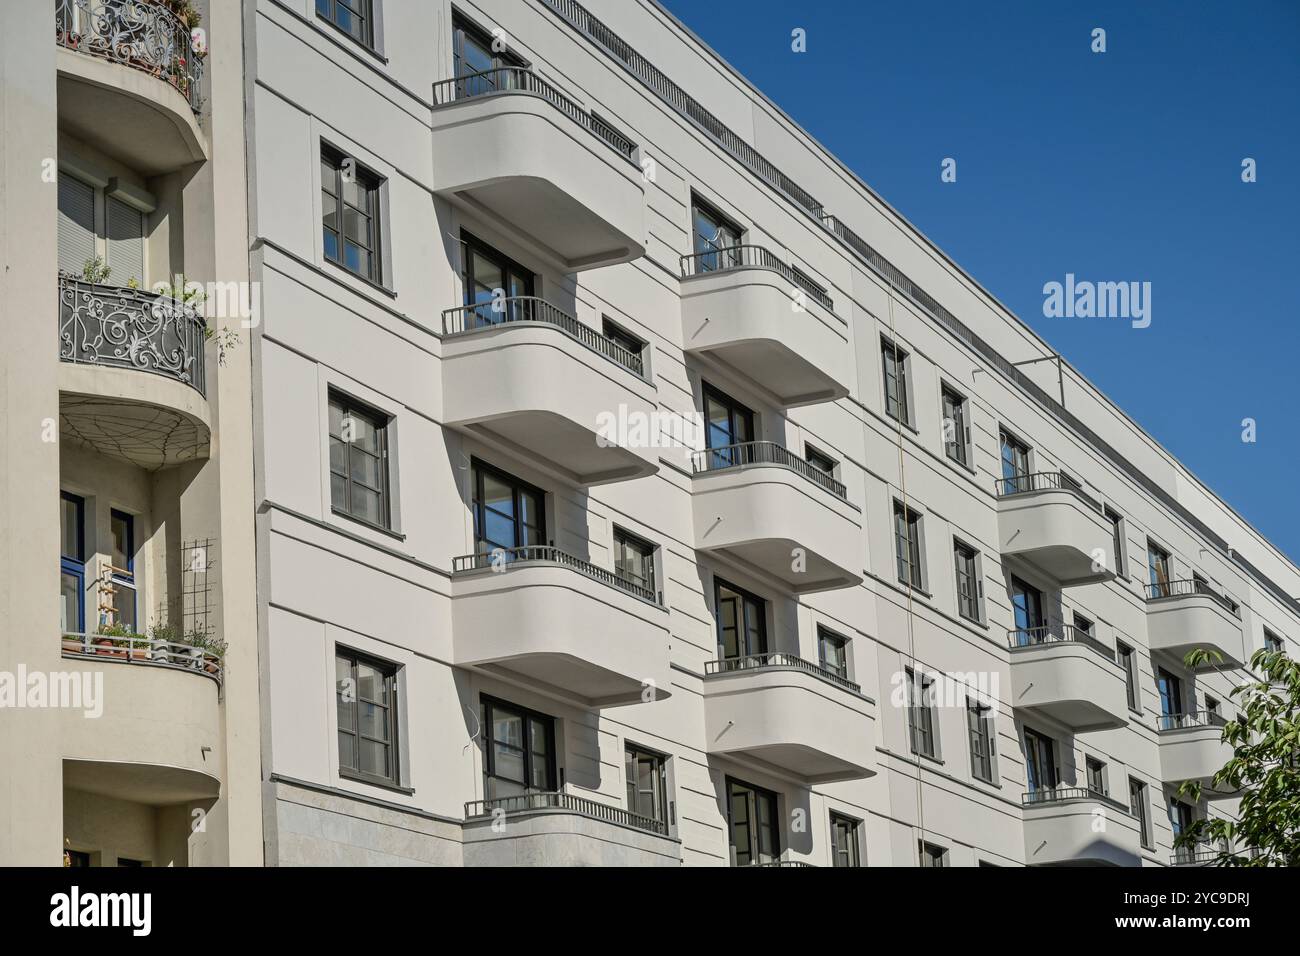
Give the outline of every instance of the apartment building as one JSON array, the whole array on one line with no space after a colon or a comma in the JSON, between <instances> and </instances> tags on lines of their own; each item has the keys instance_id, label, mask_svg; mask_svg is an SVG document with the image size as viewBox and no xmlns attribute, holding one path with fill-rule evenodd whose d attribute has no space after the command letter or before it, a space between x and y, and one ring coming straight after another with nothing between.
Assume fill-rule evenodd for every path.
<instances>
[{"instance_id":1,"label":"apartment building","mask_svg":"<svg viewBox=\"0 0 1300 956\"><path fill-rule=\"evenodd\" d=\"M261 844L249 341L236 318L208 317L201 296L169 288L186 283L247 282L241 23L236 5L214 4L197 35L173 12L184 5L110 0L11 0L0 6L0 197L0 312L6 333L0 394L3 572L0 648L0 862L7 865L170 866L261 863ZM225 342L242 361L219 362L218 342Z\"/></svg>"}]
</instances>

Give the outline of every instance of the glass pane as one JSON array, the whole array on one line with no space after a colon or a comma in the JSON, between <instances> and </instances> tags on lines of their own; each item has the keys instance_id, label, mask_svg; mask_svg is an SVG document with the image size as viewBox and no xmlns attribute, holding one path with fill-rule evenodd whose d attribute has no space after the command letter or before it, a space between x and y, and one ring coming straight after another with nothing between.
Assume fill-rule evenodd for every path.
<instances>
[{"instance_id":1,"label":"glass pane","mask_svg":"<svg viewBox=\"0 0 1300 956\"><path fill-rule=\"evenodd\" d=\"M322 222L324 227L333 232L337 232L339 228L337 212L337 202L334 196L327 192L322 192Z\"/></svg>"},{"instance_id":2,"label":"glass pane","mask_svg":"<svg viewBox=\"0 0 1300 956\"><path fill-rule=\"evenodd\" d=\"M384 523L383 510L379 494L354 484L351 491L351 508L349 513L366 521L379 525Z\"/></svg>"},{"instance_id":3,"label":"glass pane","mask_svg":"<svg viewBox=\"0 0 1300 956\"><path fill-rule=\"evenodd\" d=\"M354 447L353 452L350 457L350 476L352 480L377 490L382 489L382 467L380 458Z\"/></svg>"},{"instance_id":4,"label":"glass pane","mask_svg":"<svg viewBox=\"0 0 1300 956\"><path fill-rule=\"evenodd\" d=\"M125 571L131 568L134 556L132 552L132 522L130 517L114 514L111 519L112 547L113 547L112 562L113 567Z\"/></svg>"},{"instance_id":5,"label":"glass pane","mask_svg":"<svg viewBox=\"0 0 1300 956\"><path fill-rule=\"evenodd\" d=\"M348 510L347 492L347 487L345 479L337 475L331 475L331 505L333 509L345 512Z\"/></svg>"},{"instance_id":6,"label":"glass pane","mask_svg":"<svg viewBox=\"0 0 1300 956\"><path fill-rule=\"evenodd\" d=\"M374 701L386 704L386 688L384 674L374 666L364 663L357 663L357 697L362 700Z\"/></svg>"},{"instance_id":7,"label":"glass pane","mask_svg":"<svg viewBox=\"0 0 1300 956\"><path fill-rule=\"evenodd\" d=\"M388 742L390 738L389 716L387 708L371 703L363 702L358 705L359 730L362 735Z\"/></svg>"},{"instance_id":8,"label":"glass pane","mask_svg":"<svg viewBox=\"0 0 1300 956\"><path fill-rule=\"evenodd\" d=\"M354 770L358 769L358 763L355 738L350 734L340 731L338 733L339 759L341 767Z\"/></svg>"},{"instance_id":9,"label":"glass pane","mask_svg":"<svg viewBox=\"0 0 1300 956\"><path fill-rule=\"evenodd\" d=\"M136 631L136 592L134 588L127 587L116 581L113 586L114 591L112 601L116 623L134 632Z\"/></svg>"},{"instance_id":10,"label":"glass pane","mask_svg":"<svg viewBox=\"0 0 1300 956\"><path fill-rule=\"evenodd\" d=\"M360 739L359 744L361 761L360 768L361 772L368 773L383 777L391 776L389 763L390 751L389 745L370 740Z\"/></svg>"},{"instance_id":11,"label":"glass pane","mask_svg":"<svg viewBox=\"0 0 1300 956\"><path fill-rule=\"evenodd\" d=\"M78 560L83 560L80 541L81 533L81 507L79 502L61 498L61 555Z\"/></svg>"},{"instance_id":12,"label":"glass pane","mask_svg":"<svg viewBox=\"0 0 1300 956\"><path fill-rule=\"evenodd\" d=\"M348 445L340 439L331 436L329 446L329 460L331 472L346 475L348 470L347 463L348 453Z\"/></svg>"},{"instance_id":13,"label":"glass pane","mask_svg":"<svg viewBox=\"0 0 1300 956\"><path fill-rule=\"evenodd\" d=\"M66 572L61 574L60 612L61 629L64 634L81 631L81 588L80 579L75 575Z\"/></svg>"},{"instance_id":14,"label":"glass pane","mask_svg":"<svg viewBox=\"0 0 1300 956\"><path fill-rule=\"evenodd\" d=\"M512 487L490 473L484 473L482 481L482 503L503 514L514 517L514 496Z\"/></svg>"}]
</instances>

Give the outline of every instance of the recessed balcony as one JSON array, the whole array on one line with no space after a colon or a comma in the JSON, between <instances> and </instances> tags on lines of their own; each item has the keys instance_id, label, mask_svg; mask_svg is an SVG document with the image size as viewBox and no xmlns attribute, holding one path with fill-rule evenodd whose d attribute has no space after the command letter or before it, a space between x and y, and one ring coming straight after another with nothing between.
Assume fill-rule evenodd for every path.
<instances>
[{"instance_id":1,"label":"recessed balcony","mask_svg":"<svg viewBox=\"0 0 1300 956\"><path fill-rule=\"evenodd\" d=\"M1139 824L1123 804L1089 789L1058 787L1023 794L1023 802L1026 865L1085 866L1139 866L1140 839Z\"/></svg>"},{"instance_id":2,"label":"recessed balcony","mask_svg":"<svg viewBox=\"0 0 1300 956\"><path fill-rule=\"evenodd\" d=\"M207 158L208 146L197 120L202 107L201 86L205 51L196 46L190 28L163 4L142 0L55 0L55 34L57 50L59 125L71 135L116 158L146 177L173 171Z\"/></svg>"},{"instance_id":3,"label":"recessed balcony","mask_svg":"<svg viewBox=\"0 0 1300 956\"><path fill-rule=\"evenodd\" d=\"M827 292L806 279L765 248L746 244L682 258L681 302L684 351L704 354L723 363L767 390L785 407L832 401L848 395L852 371L846 323L833 311L833 302Z\"/></svg>"},{"instance_id":4,"label":"recessed balcony","mask_svg":"<svg viewBox=\"0 0 1300 956\"><path fill-rule=\"evenodd\" d=\"M447 310L443 318L443 413L445 424L466 430L513 453L544 460L576 484L592 485L646 476L658 470L657 453L647 429L629 430L626 423L655 421L655 386L644 377L643 359L549 303L534 297L511 297L488 303Z\"/></svg>"},{"instance_id":5,"label":"recessed balcony","mask_svg":"<svg viewBox=\"0 0 1300 956\"><path fill-rule=\"evenodd\" d=\"M609 571L554 548L538 546L454 558L452 582L454 664L525 682L543 691L592 709L652 701L670 696L668 613L654 593Z\"/></svg>"},{"instance_id":6,"label":"recessed balcony","mask_svg":"<svg viewBox=\"0 0 1300 956\"><path fill-rule=\"evenodd\" d=\"M465 75L434 84L433 187L440 194L505 224L513 234L528 237L569 272L602 267L644 256L646 237L644 180L634 144L529 69L508 67Z\"/></svg>"},{"instance_id":7,"label":"recessed balcony","mask_svg":"<svg viewBox=\"0 0 1300 956\"><path fill-rule=\"evenodd\" d=\"M1236 798L1241 792L1216 789L1213 780L1214 776L1233 757L1233 746L1221 739L1226 720L1214 711L1161 715L1158 722L1160 756L1163 782L1176 787L1185 782L1196 782L1202 787L1202 796L1210 800Z\"/></svg>"},{"instance_id":8,"label":"recessed balcony","mask_svg":"<svg viewBox=\"0 0 1300 956\"><path fill-rule=\"evenodd\" d=\"M64 439L150 470L208 457L210 442L210 412L204 396L206 323L199 311L172 298L137 289L99 285L61 275L58 284L58 332L61 433Z\"/></svg>"},{"instance_id":9,"label":"recessed balcony","mask_svg":"<svg viewBox=\"0 0 1300 956\"><path fill-rule=\"evenodd\" d=\"M798 594L855 586L861 582L861 512L848 502L844 485L773 442L759 441L704 450L693 454L692 502L696 550L719 553L738 564L779 580L789 591Z\"/></svg>"},{"instance_id":10,"label":"recessed balcony","mask_svg":"<svg viewBox=\"0 0 1300 956\"><path fill-rule=\"evenodd\" d=\"M1200 649L1210 650L1212 661L1199 665L1197 669L1232 669L1242 666L1246 658L1243 628L1239 609L1229 598L1216 592L1204 582L1195 579L1166 582L1147 586L1147 622L1148 642L1151 650L1166 652L1182 661L1191 650Z\"/></svg>"},{"instance_id":11,"label":"recessed balcony","mask_svg":"<svg viewBox=\"0 0 1300 956\"><path fill-rule=\"evenodd\" d=\"M627 810L565 792L538 792L466 803L463 833L465 866L597 866L608 867L637 866L680 866L681 844L670 836L663 821L640 816Z\"/></svg>"},{"instance_id":12,"label":"recessed balcony","mask_svg":"<svg viewBox=\"0 0 1300 956\"><path fill-rule=\"evenodd\" d=\"M1129 714L1125 673L1116 661L1113 650L1079 629L1068 625L1014 630L1008 632L1013 707L1035 710L1081 733L1127 726Z\"/></svg>"},{"instance_id":13,"label":"recessed balcony","mask_svg":"<svg viewBox=\"0 0 1300 956\"><path fill-rule=\"evenodd\" d=\"M1105 518L1100 504L1059 473L1050 472L1021 475L996 481L1000 550L1002 555L1019 557L1062 587L1100 582L1115 578L1113 530Z\"/></svg>"},{"instance_id":14,"label":"recessed balcony","mask_svg":"<svg viewBox=\"0 0 1300 956\"><path fill-rule=\"evenodd\" d=\"M703 688L707 753L743 758L797 779L808 785L863 778L876 775L876 703L861 694L859 686L825 669L791 654L771 653L708 662Z\"/></svg>"}]
</instances>

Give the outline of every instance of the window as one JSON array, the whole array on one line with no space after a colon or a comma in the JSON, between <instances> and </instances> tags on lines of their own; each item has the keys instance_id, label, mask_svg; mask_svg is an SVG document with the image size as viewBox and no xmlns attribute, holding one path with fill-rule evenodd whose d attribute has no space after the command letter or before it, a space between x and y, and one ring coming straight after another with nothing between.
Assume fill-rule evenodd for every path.
<instances>
[{"instance_id":1,"label":"window","mask_svg":"<svg viewBox=\"0 0 1300 956\"><path fill-rule=\"evenodd\" d=\"M708 272L732 268L740 264L738 247L743 230L705 201L693 196L692 217L692 240L696 272Z\"/></svg>"},{"instance_id":2,"label":"window","mask_svg":"<svg viewBox=\"0 0 1300 956\"><path fill-rule=\"evenodd\" d=\"M388 461L388 417L341 394L332 391L329 396L329 451L332 510L381 528L389 528Z\"/></svg>"},{"instance_id":3,"label":"window","mask_svg":"<svg viewBox=\"0 0 1300 956\"><path fill-rule=\"evenodd\" d=\"M1009 589L1013 613L1014 627L1013 634L1016 646L1026 646L1041 639L1043 626L1042 599L1041 592L1014 575L1010 575Z\"/></svg>"},{"instance_id":4,"label":"window","mask_svg":"<svg viewBox=\"0 0 1300 956\"><path fill-rule=\"evenodd\" d=\"M990 707L968 698L967 703L967 720L971 754L972 776L987 783L995 783L994 761L995 757L995 732Z\"/></svg>"},{"instance_id":5,"label":"window","mask_svg":"<svg viewBox=\"0 0 1300 956\"><path fill-rule=\"evenodd\" d=\"M1088 790L1099 795L1106 796L1108 792L1106 784L1106 763L1091 757L1086 757L1085 763L1087 786Z\"/></svg>"},{"instance_id":6,"label":"window","mask_svg":"<svg viewBox=\"0 0 1300 956\"><path fill-rule=\"evenodd\" d=\"M981 591L977 568L977 558L975 550L959 542L954 542L954 557L957 593L957 608L961 616L976 623L981 623L980 603Z\"/></svg>"},{"instance_id":7,"label":"window","mask_svg":"<svg viewBox=\"0 0 1300 956\"><path fill-rule=\"evenodd\" d=\"M508 89L516 85L510 69L525 66L524 61L509 51L502 49L489 33L457 15L453 15L453 54L454 76L465 79L456 85L458 98L485 94L501 89Z\"/></svg>"},{"instance_id":8,"label":"window","mask_svg":"<svg viewBox=\"0 0 1300 956\"><path fill-rule=\"evenodd\" d=\"M533 273L489 245L462 231L462 279L464 306L473 308L465 313L465 330L511 321L522 321L534 315L530 298L535 294Z\"/></svg>"},{"instance_id":9,"label":"window","mask_svg":"<svg viewBox=\"0 0 1300 956\"><path fill-rule=\"evenodd\" d=\"M847 639L819 625L817 629L819 660L820 666L845 680L849 679L847 659Z\"/></svg>"},{"instance_id":10,"label":"window","mask_svg":"<svg viewBox=\"0 0 1300 956\"><path fill-rule=\"evenodd\" d=\"M58 269L79 279L84 278L85 263L99 257L112 271L103 284L126 288L132 281L140 288L145 285L145 217L142 209L60 170L58 177Z\"/></svg>"},{"instance_id":11,"label":"window","mask_svg":"<svg viewBox=\"0 0 1300 956\"><path fill-rule=\"evenodd\" d=\"M735 447L755 440L754 413L746 407L710 386L705 385L703 398L706 427L706 447L712 450L710 468L722 468L745 463L742 449Z\"/></svg>"},{"instance_id":12,"label":"window","mask_svg":"<svg viewBox=\"0 0 1300 956\"><path fill-rule=\"evenodd\" d=\"M833 478L838 464L836 460L809 445L805 445L805 458L808 464L818 471Z\"/></svg>"},{"instance_id":13,"label":"window","mask_svg":"<svg viewBox=\"0 0 1300 956\"><path fill-rule=\"evenodd\" d=\"M1204 699L1207 722L1211 724L1223 724L1220 708L1220 701L1207 693Z\"/></svg>"},{"instance_id":14,"label":"window","mask_svg":"<svg viewBox=\"0 0 1300 956\"><path fill-rule=\"evenodd\" d=\"M1117 658L1125 673L1128 705L1131 710L1140 712L1141 708L1138 694L1137 659L1134 649L1118 641L1116 643Z\"/></svg>"},{"instance_id":15,"label":"window","mask_svg":"<svg viewBox=\"0 0 1300 956\"><path fill-rule=\"evenodd\" d=\"M1139 824L1141 844L1144 848L1152 848L1150 824L1148 810L1147 788L1146 784L1130 776L1129 781L1129 795L1130 811Z\"/></svg>"},{"instance_id":16,"label":"window","mask_svg":"<svg viewBox=\"0 0 1300 956\"><path fill-rule=\"evenodd\" d=\"M1029 459L1030 451L1029 447L1012 436L1003 429L1000 434L1001 475L1000 494L1004 496L1031 490L1031 485L1028 479L1030 472Z\"/></svg>"},{"instance_id":17,"label":"window","mask_svg":"<svg viewBox=\"0 0 1300 956\"><path fill-rule=\"evenodd\" d=\"M1024 735L1027 786L1029 793L1034 794L1053 790L1057 785L1058 779L1055 760L1055 743L1052 739L1029 728L1025 728Z\"/></svg>"},{"instance_id":18,"label":"window","mask_svg":"<svg viewBox=\"0 0 1300 956\"><path fill-rule=\"evenodd\" d=\"M374 48L374 31L371 0L316 0L317 15L331 24L350 37L368 48Z\"/></svg>"},{"instance_id":19,"label":"window","mask_svg":"<svg viewBox=\"0 0 1300 956\"><path fill-rule=\"evenodd\" d=\"M725 660L765 654L767 650L766 629L766 603L763 599L715 577L714 587L715 609L717 620L719 658Z\"/></svg>"},{"instance_id":20,"label":"window","mask_svg":"<svg viewBox=\"0 0 1300 956\"><path fill-rule=\"evenodd\" d=\"M137 596L134 563L135 548L134 517L113 508L110 513L111 536L112 540L111 575L112 599L115 623L135 631L137 627Z\"/></svg>"},{"instance_id":21,"label":"window","mask_svg":"<svg viewBox=\"0 0 1300 956\"><path fill-rule=\"evenodd\" d=\"M628 811L661 824L665 834L669 823L667 798L666 761L662 755L628 744L625 750L625 774Z\"/></svg>"},{"instance_id":22,"label":"window","mask_svg":"<svg viewBox=\"0 0 1300 956\"><path fill-rule=\"evenodd\" d=\"M834 867L856 868L861 866L860 853L860 821L832 812L830 814L832 861Z\"/></svg>"},{"instance_id":23,"label":"window","mask_svg":"<svg viewBox=\"0 0 1300 956\"><path fill-rule=\"evenodd\" d=\"M1169 554L1153 542L1148 540L1148 556L1149 582L1152 597L1167 597L1171 594L1169 570Z\"/></svg>"},{"instance_id":24,"label":"window","mask_svg":"<svg viewBox=\"0 0 1300 956\"><path fill-rule=\"evenodd\" d=\"M1111 525L1116 575L1123 577L1126 573L1123 517L1109 507L1104 507L1104 513L1107 520Z\"/></svg>"},{"instance_id":25,"label":"window","mask_svg":"<svg viewBox=\"0 0 1300 956\"><path fill-rule=\"evenodd\" d=\"M544 546L546 542L544 492L507 473L476 459L471 460L471 473L476 553L491 554L498 550L505 551L507 560L519 557L515 549Z\"/></svg>"},{"instance_id":26,"label":"window","mask_svg":"<svg viewBox=\"0 0 1300 956\"><path fill-rule=\"evenodd\" d=\"M900 502L894 501L894 511L898 581L923 591L923 578L921 560L920 531L920 516Z\"/></svg>"},{"instance_id":27,"label":"window","mask_svg":"<svg viewBox=\"0 0 1300 956\"><path fill-rule=\"evenodd\" d=\"M481 701L481 721L484 743L484 798L488 800L556 790L555 731L553 718L495 699L483 697Z\"/></svg>"},{"instance_id":28,"label":"window","mask_svg":"<svg viewBox=\"0 0 1300 956\"><path fill-rule=\"evenodd\" d=\"M642 356L646 342L623 328L616 323L606 317L602 317L602 332L605 337L631 354L638 357Z\"/></svg>"},{"instance_id":29,"label":"window","mask_svg":"<svg viewBox=\"0 0 1300 956\"><path fill-rule=\"evenodd\" d=\"M340 773L395 787L399 779L397 753L397 669L395 665L377 660L343 648L336 650L336 698Z\"/></svg>"},{"instance_id":30,"label":"window","mask_svg":"<svg viewBox=\"0 0 1300 956\"><path fill-rule=\"evenodd\" d=\"M945 454L951 459L969 468L970 429L967 420L967 401L963 396L945 385L942 389L943 433Z\"/></svg>"},{"instance_id":31,"label":"window","mask_svg":"<svg viewBox=\"0 0 1300 956\"><path fill-rule=\"evenodd\" d=\"M357 275L373 283L382 284L379 218L381 178L335 148L322 144L321 164L323 246L325 257Z\"/></svg>"},{"instance_id":32,"label":"window","mask_svg":"<svg viewBox=\"0 0 1300 956\"><path fill-rule=\"evenodd\" d=\"M778 828L777 798L774 793L727 777L728 801L728 821L732 863L735 867L774 862L779 859L780 847Z\"/></svg>"},{"instance_id":33,"label":"window","mask_svg":"<svg viewBox=\"0 0 1300 956\"><path fill-rule=\"evenodd\" d=\"M1264 632L1264 649L1269 653L1284 653L1284 648L1283 639L1265 627Z\"/></svg>"},{"instance_id":34,"label":"window","mask_svg":"<svg viewBox=\"0 0 1300 956\"><path fill-rule=\"evenodd\" d=\"M1073 628L1076 633L1076 638L1083 639L1096 638L1094 633L1095 627L1093 621L1080 614L1077 611L1072 614L1073 620Z\"/></svg>"},{"instance_id":35,"label":"window","mask_svg":"<svg viewBox=\"0 0 1300 956\"><path fill-rule=\"evenodd\" d=\"M1190 805L1176 798L1171 796L1168 803L1168 816L1175 843L1180 835L1190 828L1195 819L1195 812ZM1181 860L1185 855L1189 857L1193 852L1192 848L1177 847L1174 854Z\"/></svg>"},{"instance_id":36,"label":"window","mask_svg":"<svg viewBox=\"0 0 1300 956\"><path fill-rule=\"evenodd\" d=\"M62 632L67 633L81 633L85 630L85 503L82 497L66 492L60 492L61 580L60 611Z\"/></svg>"},{"instance_id":37,"label":"window","mask_svg":"<svg viewBox=\"0 0 1300 956\"><path fill-rule=\"evenodd\" d=\"M937 760L937 743L935 731L934 696L934 680L924 675L919 675L908 667L905 672L908 694L908 721L911 752Z\"/></svg>"},{"instance_id":38,"label":"window","mask_svg":"<svg viewBox=\"0 0 1300 956\"><path fill-rule=\"evenodd\" d=\"M908 398L907 367L908 354L892 342L882 339L882 352L885 392L885 412L891 417L905 424L910 424L910 418Z\"/></svg>"},{"instance_id":39,"label":"window","mask_svg":"<svg viewBox=\"0 0 1300 956\"><path fill-rule=\"evenodd\" d=\"M1157 684L1159 693L1162 717L1167 718L1163 723L1165 729L1177 723L1178 719L1183 713L1183 692L1181 682L1179 678L1163 668L1157 668Z\"/></svg>"},{"instance_id":40,"label":"window","mask_svg":"<svg viewBox=\"0 0 1300 956\"><path fill-rule=\"evenodd\" d=\"M654 563L655 545L616 527L614 531L614 566L616 575L623 580L654 595L656 591L656 584Z\"/></svg>"},{"instance_id":41,"label":"window","mask_svg":"<svg viewBox=\"0 0 1300 956\"><path fill-rule=\"evenodd\" d=\"M919 865L924 868L948 867L948 851L942 847L922 841L918 841L919 859Z\"/></svg>"}]
</instances>

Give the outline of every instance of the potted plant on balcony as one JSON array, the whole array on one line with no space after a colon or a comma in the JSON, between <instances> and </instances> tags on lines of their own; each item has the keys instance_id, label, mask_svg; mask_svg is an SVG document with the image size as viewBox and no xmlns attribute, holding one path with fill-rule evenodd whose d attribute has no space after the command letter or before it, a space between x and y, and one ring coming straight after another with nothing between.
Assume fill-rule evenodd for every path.
<instances>
[{"instance_id":1,"label":"potted plant on balcony","mask_svg":"<svg viewBox=\"0 0 1300 956\"><path fill-rule=\"evenodd\" d=\"M96 649L95 654L116 658L127 658L142 659L143 650L132 650L132 638L138 637L133 630L121 624L100 624L91 642Z\"/></svg>"},{"instance_id":2,"label":"potted plant on balcony","mask_svg":"<svg viewBox=\"0 0 1300 956\"><path fill-rule=\"evenodd\" d=\"M111 266L108 266L100 256L86 259L83 264L82 275L84 281L92 284L101 285L106 283L112 271Z\"/></svg>"}]
</instances>

